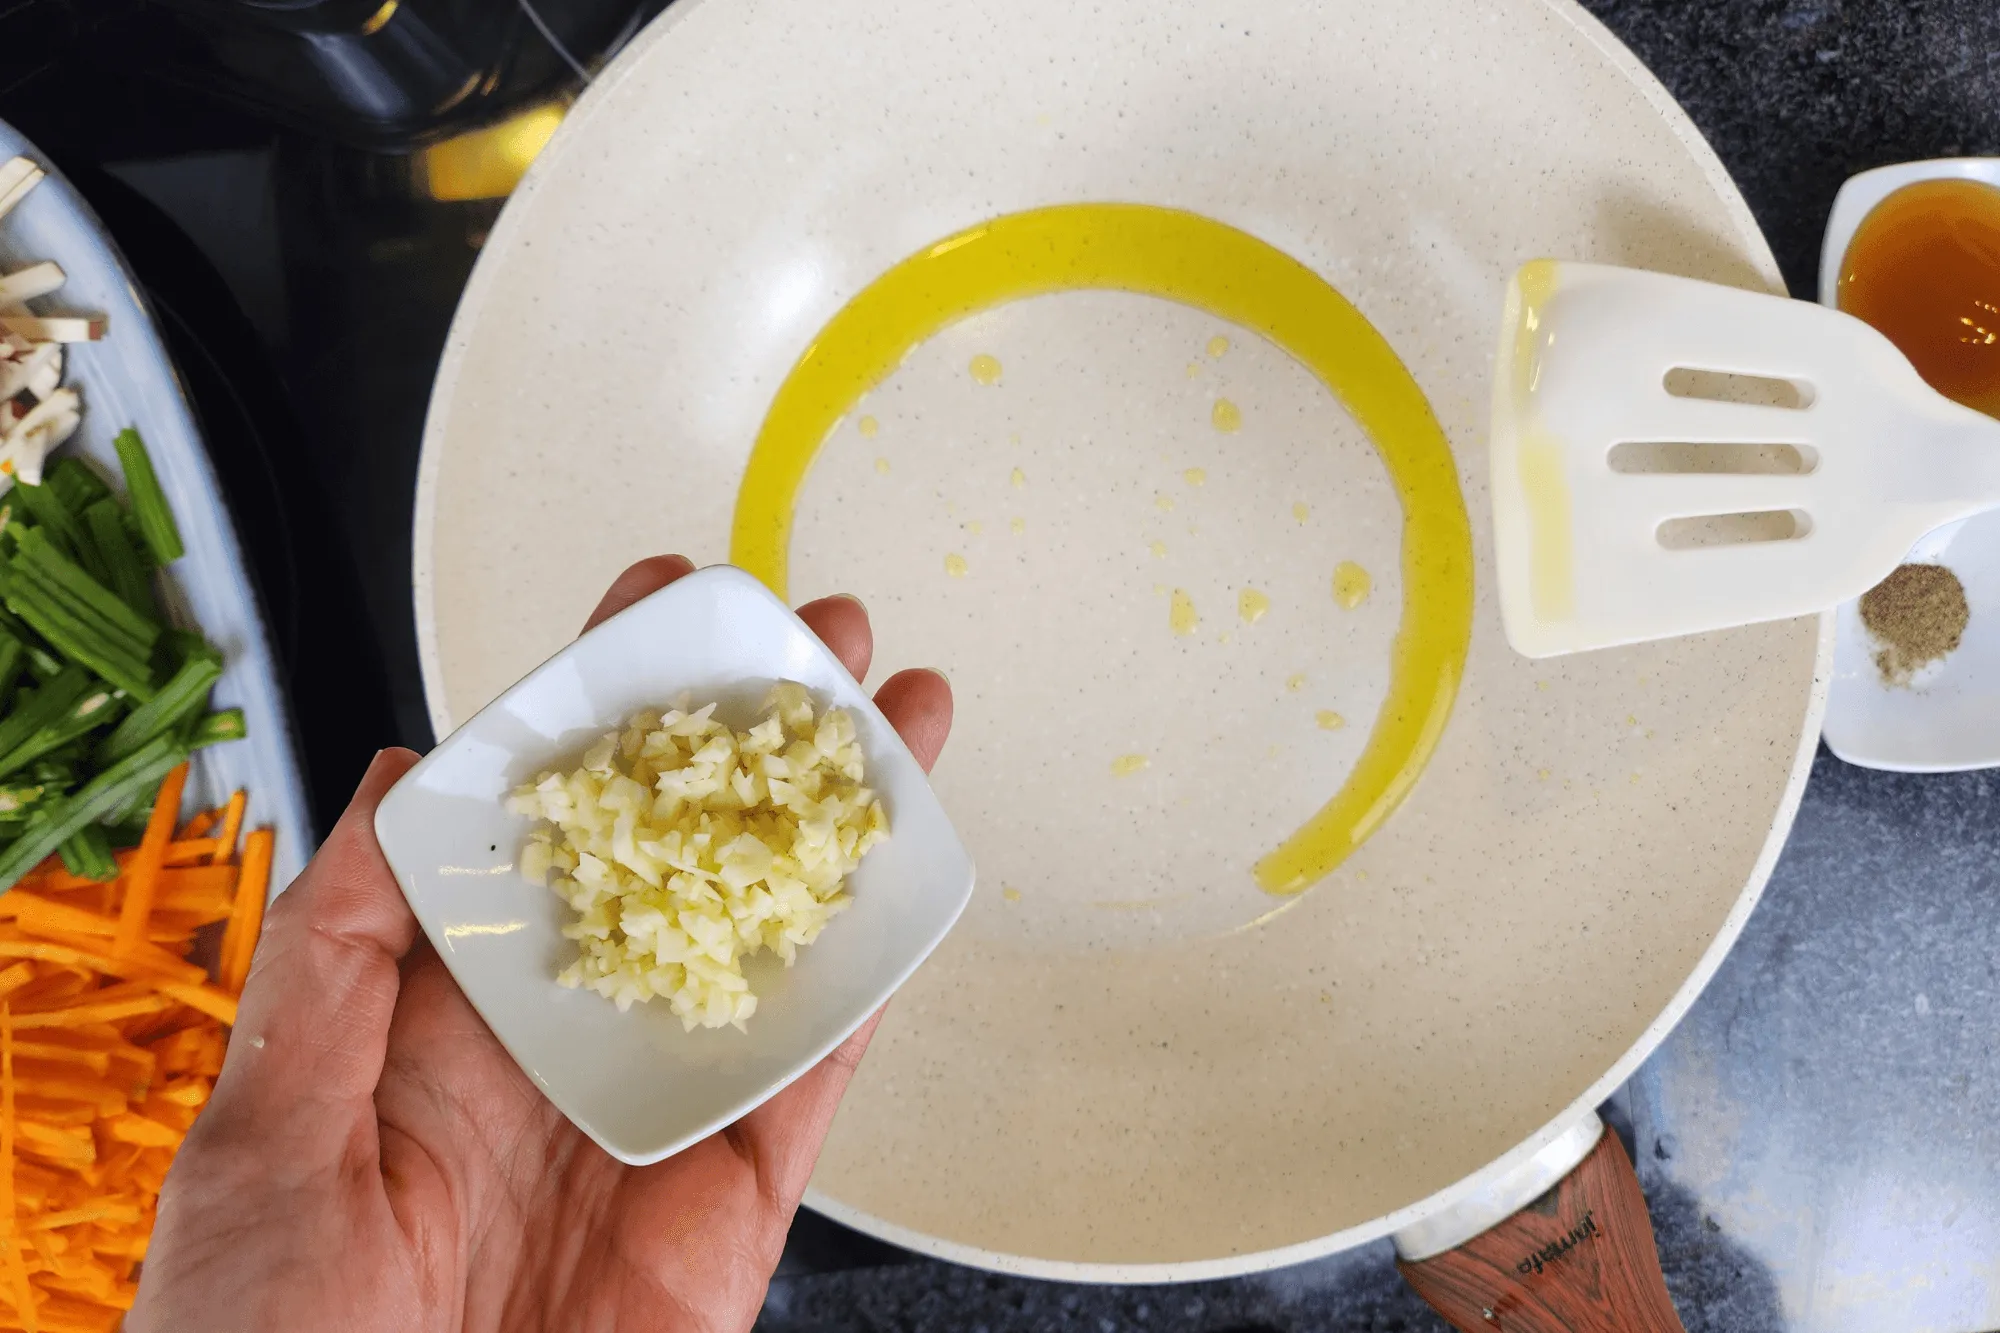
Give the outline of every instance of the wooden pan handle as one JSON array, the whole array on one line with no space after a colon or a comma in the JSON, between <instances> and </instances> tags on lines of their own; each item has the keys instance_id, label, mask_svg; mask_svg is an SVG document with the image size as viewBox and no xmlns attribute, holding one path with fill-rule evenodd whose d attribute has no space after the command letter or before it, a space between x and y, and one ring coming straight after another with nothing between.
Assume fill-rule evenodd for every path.
<instances>
[{"instance_id":1,"label":"wooden pan handle","mask_svg":"<svg viewBox=\"0 0 2000 1333\"><path fill-rule=\"evenodd\" d=\"M1444 1253L1398 1265L1409 1284L1458 1330L1475 1333L1684 1333L1663 1280L1649 1217L1633 1167L1616 1135L1605 1131L1582 1161L1543 1195L1511 1217Z\"/></svg>"}]
</instances>

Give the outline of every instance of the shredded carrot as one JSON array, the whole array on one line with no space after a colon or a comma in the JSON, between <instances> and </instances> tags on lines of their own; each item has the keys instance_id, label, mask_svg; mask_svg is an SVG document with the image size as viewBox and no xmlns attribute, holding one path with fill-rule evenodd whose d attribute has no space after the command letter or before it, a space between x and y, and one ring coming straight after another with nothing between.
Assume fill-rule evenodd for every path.
<instances>
[{"instance_id":1,"label":"shredded carrot","mask_svg":"<svg viewBox=\"0 0 2000 1333\"><path fill-rule=\"evenodd\" d=\"M239 869L234 864L212 864L163 869L154 907L163 909L204 910L219 907L226 911L233 899Z\"/></svg>"},{"instance_id":2,"label":"shredded carrot","mask_svg":"<svg viewBox=\"0 0 2000 1333\"><path fill-rule=\"evenodd\" d=\"M167 842L160 864L167 867L189 867L208 863L215 855L219 847L219 840L212 838L202 838L179 842Z\"/></svg>"},{"instance_id":3,"label":"shredded carrot","mask_svg":"<svg viewBox=\"0 0 2000 1333\"><path fill-rule=\"evenodd\" d=\"M234 1026L238 1013L238 1001L235 995L206 984L195 985L182 982L163 981L156 984L162 993L226 1025Z\"/></svg>"},{"instance_id":4,"label":"shredded carrot","mask_svg":"<svg viewBox=\"0 0 2000 1333\"><path fill-rule=\"evenodd\" d=\"M33 1328L38 1333L114 1333L136 1295L136 1271L146 1252L161 1185L175 1152L211 1096L262 920L275 844L270 830L242 831L245 798L238 792L224 808L198 813L176 833L171 827L180 799L177 776L162 787L140 847L117 852L118 877L79 894L88 885L51 858L0 899L0 1331ZM190 959L201 927L225 921L214 978Z\"/></svg>"},{"instance_id":5,"label":"shredded carrot","mask_svg":"<svg viewBox=\"0 0 2000 1333\"><path fill-rule=\"evenodd\" d=\"M215 831L224 816L222 811L212 809L198 812L174 834L173 842L178 843L207 837Z\"/></svg>"},{"instance_id":6,"label":"shredded carrot","mask_svg":"<svg viewBox=\"0 0 2000 1333\"><path fill-rule=\"evenodd\" d=\"M66 891L89 888L96 888L108 894L114 890L115 882L95 880L73 874L54 856L19 881L19 886L39 892ZM170 841L161 864L170 868L195 868L212 857L216 849L216 840L211 838ZM136 847L116 851L114 858L122 873L128 869L139 851Z\"/></svg>"},{"instance_id":7,"label":"shredded carrot","mask_svg":"<svg viewBox=\"0 0 2000 1333\"><path fill-rule=\"evenodd\" d=\"M177 1147L184 1137L183 1133L144 1116L128 1112L117 1116L106 1123L106 1131L114 1139L150 1146Z\"/></svg>"},{"instance_id":8,"label":"shredded carrot","mask_svg":"<svg viewBox=\"0 0 2000 1333\"><path fill-rule=\"evenodd\" d=\"M26 1329L33 1333L38 1329L37 1307L18 1239L19 1226L18 1207L14 1184L16 1136L16 1092L14 1072L14 1025L11 1006L0 1001L0 1245L4 1245L6 1262L15 1311Z\"/></svg>"},{"instance_id":9,"label":"shredded carrot","mask_svg":"<svg viewBox=\"0 0 2000 1333\"><path fill-rule=\"evenodd\" d=\"M0 958L17 958L85 967L119 977L155 977L197 985L206 980L206 973L197 966L180 960L150 944L136 945L134 955L118 960L75 945L84 943L81 937L65 935L60 942L48 943L0 939ZM151 951L145 955L138 955L136 949Z\"/></svg>"},{"instance_id":10,"label":"shredded carrot","mask_svg":"<svg viewBox=\"0 0 2000 1333\"><path fill-rule=\"evenodd\" d=\"M0 1215L4 1215L4 1227L9 1237L13 1234L17 1218L14 1173L15 1123L15 1088L14 1084L15 1032L11 1007L0 1001Z\"/></svg>"},{"instance_id":11,"label":"shredded carrot","mask_svg":"<svg viewBox=\"0 0 2000 1333\"><path fill-rule=\"evenodd\" d=\"M15 1016L16 1029L68 1028L99 1022L110 1022L160 1012L170 1007L174 1002L165 996L153 995L106 1004L81 1005L44 1012L27 1013Z\"/></svg>"},{"instance_id":12,"label":"shredded carrot","mask_svg":"<svg viewBox=\"0 0 2000 1333\"><path fill-rule=\"evenodd\" d=\"M240 993L248 975L262 921L274 851L274 833L268 829L258 829L245 839L241 872L234 909L224 935L218 967L218 983L231 993Z\"/></svg>"},{"instance_id":13,"label":"shredded carrot","mask_svg":"<svg viewBox=\"0 0 2000 1333\"><path fill-rule=\"evenodd\" d=\"M170 841L189 770L184 761L168 774L160 787L136 857L123 873L124 899L113 949L115 953L126 954L142 942L152 908L160 871Z\"/></svg>"},{"instance_id":14,"label":"shredded carrot","mask_svg":"<svg viewBox=\"0 0 2000 1333\"><path fill-rule=\"evenodd\" d=\"M225 862L236 854L238 839L247 807L247 792L241 788L232 793L223 813L219 829L216 834L217 849L211 859L217 863Z\"/></svg>"}]
</instances>

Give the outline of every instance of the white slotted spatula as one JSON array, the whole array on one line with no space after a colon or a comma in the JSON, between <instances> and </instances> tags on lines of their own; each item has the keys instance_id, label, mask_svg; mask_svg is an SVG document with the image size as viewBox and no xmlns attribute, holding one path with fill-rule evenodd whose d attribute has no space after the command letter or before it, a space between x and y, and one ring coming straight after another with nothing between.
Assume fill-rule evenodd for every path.
<instances>
[{"instance_id":1,"label":"white slotted spatula","mask_svg":"<svg viewBox=\"0 0 2000 1333\"><path fill-rule=\"evenodd\" d=\"M1644 271L1546 260L1524 265L1509 285L1496 368L1491 431L1491 469L1499 591L1508 639L1525 656L1544 657L1815 613L1863 593L1887 575L1924 533L2000 504L2000 423L1932 391L1888 339L1849 315L1804 302ZM1738 391L1759 381L1792 385L1801 407L1683 395L1693 392Z\"/></svg>"}]
</instances>

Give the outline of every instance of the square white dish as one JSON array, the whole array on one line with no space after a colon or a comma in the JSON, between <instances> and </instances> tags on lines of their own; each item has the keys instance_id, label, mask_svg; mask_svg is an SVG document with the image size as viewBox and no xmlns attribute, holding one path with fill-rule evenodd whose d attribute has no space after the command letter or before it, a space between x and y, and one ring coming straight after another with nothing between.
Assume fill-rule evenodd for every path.
<instances>
[{"instance_id":1,"label":"square white dish","mask_svg":"<svg viewBox=\"0 0 2000 1333\"><path fill-rule=\"evenodd\" d=\"M1873 661L1875 643L1860 620L1858 599L1837 608L1835 662L1822 735L1840 759L1861 766L1902 772L1946 772L2000 766L2000 512L1991 512L1935 530L1916 545L1905 562L1940 563L1953 570L1965 587L1970 613L1959 648L1925 669L1906 687L1885 684ZM1852 176L1837 195L1824 236L1820 272L1820 303L1837 309L1840 267L1858 226L1884 198L1907 185L1930 179L1969 179L2000 188L2000 158L1959 158L1910 162L1881 167Z\"/></svg>"},{"instance_id":2,"label":"square white dish","mask_svg":"<svg viewBox=\"0 0 2000 1333\"><path fill-rule=\"evenodd\" d=\"M509 1052L559 1109L610 1154L633 1165L658 1161L743 1116L824 1057L878 1008L940 942L971 897L974 867L919 765L861 687L801 620L753 578L732 568L716 567L688 576L611 618L544 663L444 740L387 795L376 814L376 831L386 857L426 934L472 1003ZM504 796L546 770L572 764L589 744L642 708L667 705L684 692L742 726L780 678L805 684L819 704L849 710L892 831L849 879L853 902L788 969L764 955L745 964L760 1005L746 1028L687 1031L663 1001L619 1010L594 992L560 987L553 978L577 951L559 932L571 911L546 888L525 881L515 866L532 821L506 813Z\"/></svg>"}]
</instances>

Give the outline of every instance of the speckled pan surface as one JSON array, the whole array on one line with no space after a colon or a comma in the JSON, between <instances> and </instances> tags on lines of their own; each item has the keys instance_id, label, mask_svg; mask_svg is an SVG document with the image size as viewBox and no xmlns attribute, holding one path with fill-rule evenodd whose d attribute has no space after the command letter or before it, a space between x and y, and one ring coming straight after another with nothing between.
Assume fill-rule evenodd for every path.
<instances>
[{"instance_id":1,"label":"speckled pan surface","mask_svg":"<svg viewBox=\"0 0 2000 1333\"><path fill-rule=\"evenodd\" d=\"M959 927L894 1002L821 1160L813 1202L869 1230L960 1260L1062 1277L1203 1277L1294 1260L1378 1235L1551 1136L1649 1051L1719 961L1774 861L1817 733L1826 635L1814 620L1534 664L1508 651L1490 593L1484 443L1489 355L1504 276L1545 253L1775 288L1777 273L1738 196L1667 95L1580 10L1539 0L1329 0L1224 6L947 0L683 0L597 83L505 211L461 307L431 407L418 505L416 592L429 698L440 729L469 715L561 642L624 563L666 548L722 560L739 476L771 393L825 319L884 268L942 236L1006 211L1081 200L1134 200L1203 212L1273 243L1335 283L1397 348L1450 435L1482 562L1467 687L1416 794L1342 869L1274 918L1248 867L1338 787L1382 696L1397 604L1399 511L1370 443L1318 383L1267 344L1190 310L1124 294L1066 293L992 310L926 343L833 434L801 494L791 556L793 601L847 588L870 604L880 664L939 663L959 689L959 725L934 781L980 867L980 888ZM1342 612L1328 581L1342 559L1374 573L1371 599ZM1170 589L1193 598L1199 632L1169 630ZM1209 425L1217 397L1242 408L1236 434ZM1236 613L1246 586L1273 603L1255 625ZM996 386L966 373L976 354L1000 360Z\"/></svg>"}]
</instances>

